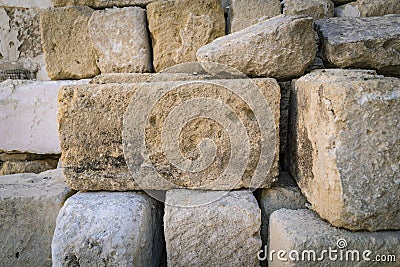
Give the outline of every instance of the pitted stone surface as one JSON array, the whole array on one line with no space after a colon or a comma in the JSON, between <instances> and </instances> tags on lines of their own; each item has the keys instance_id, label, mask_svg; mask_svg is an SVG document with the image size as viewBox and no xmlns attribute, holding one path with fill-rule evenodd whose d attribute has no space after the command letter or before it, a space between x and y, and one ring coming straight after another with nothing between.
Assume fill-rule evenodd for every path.
<instances>
[{"instance_id":1,"label":"pitted stone surface","mask_svg":"<svg viewBox=\"0 0 400 267\"><path fill-rule=\"evenodd\" d=\"M247 28L243 30L217 39L211 43L200 48L197 52L197 57L198 61L216 62L222 64L235 68L249 76L273 77L279 79L285 79L302 75L307 67L313 62L316 52L316 46L314 38L314 32L312 28L313 20L311 17L303 16L280 16L262 22Z\"/></svg>"},{"instance_id":2,"label":"pitted stone surface","mask_svg":"<svg viewBox=\"0 0 400 267\"><path fill-rule=\"evenodd\" d=\"M186 82L182 81L127 84L110 84L63 87L59 96L59 125L62 151L62 158L68 183L74 188L81 190L132 190L139 189L135 179L139 179L142 189L162 190L179 187L201 187L216 190L254 186L259 187L267 187L274 181L278 174L279 128L279 101L280 97L279 86L274 79L233 80L213 80ZM229 162L231 149L227 134L231 134L210 120L196 119L192 120L185 126L180 134L162 140L159 130L165 127L163 119L171 108L196 97L213 98L233 107L232 117L239 116L243 121L249 137L249 160L244 175L233 182L232 178L227 177L218 183L212 184L213 177L219 177ZM151 105L145 105L139 114L131 109L132 114L138 114L148 119L141 126L145 135L146 151L150 160L135 164L136 154L123 153L130 147L123 147L122 138L124 114L134 94L145 94L152 91L160 93L175 88L183 90L173 90L159 101L149 113L145 112ZM175 137L182 148L186 158L194 160L200 157L198 146L203 138L213 139L218 148L217 152L219 156L213 161L207 175L202 175L200 170L192 176L185 172L178 171L165 156L165 141L175 143ZM256 101L266 101L271 111L263 110L261 118L267 121L258 124L253 120L255 111L247 104L224 88L240 88L244 91L252 89L246 86L254 86L253 81L260 89L260 97L255 97ZM257 176L261 180L251 181L257 164L270 164L270 169L266 169ZM126 162L126 156L137 169L134 177L130 176ZM160 177L155 175L154 170L146 167L153 165L166 181L160 182ZM124 146L137 139L140 135L129 135ZM133 100L133 108L141 108L142 102ZM237 148L248 145L243 140L235 144ZM128 116L126 120L134 122L139 121ZM187 114L198 116L195 109ZM261 132L264 139L270 142L261 142ZM203 105L205 111L209 105ZM228 118L221 112L222 118ZM272 117L267 119L269 111ZM249 111L243 113L241 109ZM260 131L265 128L266 132Z\"/></svg>"},{"instance_id":3,"label":"pitted stone surface","mask_svg":"<svg viewBox=\"0 0 400 267\"><path fill-rule=\"evenodd\" d=\"M2 266L52 266L51 255L51 244L56 222L57 215L65 200L74 193L66 184L63 177L61 169L35 174L19 174L0 176L0 252L0 261Z\"/></svg>"},{"instance_id":4,"label":"pitted stone surface","mask_svg":"<svg viewBox=\"0 0 400 267\"><path fill-rule=\"evenodd\" d=\"M147 17L150 31L153 42L153 63L154 67L157 72L180 63L196 61L196 51L202 46L225 34L225 25L224 12L220 0L205 0L199 1L181 0L175 1L159 1L151 3L147 7Z\"/></svg>"},{"instance_id":5,"label":"pitted stone surface","mask_svg":"<svg viewBox=\"0 0 400 267\"><path fill-rule=\"evenodd\" d=\"M260 211L256 200L250 191L233 191L229 192L219 191L212 191L171 190L167 192L166 201L164 220L164 228L168 261L168 266L259 266L257 253L261 246L260 232ZM198 203L208 203L202 206Z\"/></svg>"},{"instance_id":6,"label":"pitted stone surface","mask_svg":"<svg viewBox=\"0 0 400 267\"><path fill-rule=\"evenodd\" d=\"M160 259L163 251L161 204L143 193L127 192L87 192L77 194L68 199L59 213L52 243L52 254L53 266L147 266L154 267L159 266Z\"/></svg>"},{"instance_id":7,"label":"pitted stone surface","mask_svg":"<svg viewBox=\"0 0 400 267\"><path fill-rule=\"evenodd\" d=\"M102 73L125 72L137 72L139 73L151 71L151 49L147 29L146 10L138 7L127 7L125 8L99 10L94 12L89 21L89 31L97 59L97 65Z\"/></svg>"},{"instance_id":8,"label":"pitted stone surface","mask_svg":"<svg viewBox=\"0 0 400 267\"><path fill-rule=\"evenodd\" d=\"M94 52L89 34L88 26L88 22L94 10L88 7L64 7L62 8L51 8L42 11L40 21L42 44L45 57L46 69L51 79L76 79L89 78L99 74L99 70L97 66Z\"/></svg>"},{"instance_id":9,"label":"pitted stone surface","mask_svg":"<svg viewBox=\"0 0 400 267\"><path fill-rule=\"evenodd\" d=\"M315 22L321 43L321 51L324 62L329 66L333 66L343 68L352 68L375 69L380 73L397 76L400 76L400 54L396 51L400 51L400 34L399 30L400 24L400 15L389 15L391 16L364 18L332 18L319 20Z\"/></svg>"},{"instance_id":10,"label":"pitted stone surface","mask_svg":"<svg viewBox=\"0 0 400 267\"><path fill-rule=\"evenodd\" d=\"M400 110L400 79L380 76L371 71L328 69L315 71L297 80L292 95L292 104L290 118L290 130L291 172L314 209L319 215L337 227L342 227L352 230L366 230L373 231L391 229L400 229L400 209L398 203L400 196L400 182L397 165L400 146L400 121L398 117Z\"/></svg>"}]
</instances>

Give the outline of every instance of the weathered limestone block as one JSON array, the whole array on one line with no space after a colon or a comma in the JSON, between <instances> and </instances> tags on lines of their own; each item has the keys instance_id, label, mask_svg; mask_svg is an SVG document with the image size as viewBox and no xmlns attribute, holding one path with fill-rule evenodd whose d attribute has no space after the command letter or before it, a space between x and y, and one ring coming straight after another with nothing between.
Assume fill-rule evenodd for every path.
<instances>
[{"instance_id":1,"label":"weathered limestone block","mask_svg":"<svg viewBox=\"0 0 400 267\"><path fill-rule=\"evenodd\" d=\"M263 244L267 244L269 237L268 233L269 225L269 219L271 214L275 211L283 208L292 209L302 209L306 208L307 201L301 192L296 183L288 172L281 172L278 181L270 188L266 189L262 189L258 194L258 202L261 209L261 217L262 221L261 228L261 237L263 241Z\"/></svg>"},{"instance_id":2,"label":"weathered limestone block","mask_svg":"<svg viewBox=\"0 0 400 267\"><path fill-rule=\"evenodd\" d=\"M119 7L132 6L139 6L144 7L148 4L154 1L155 0L101 0L51 0L54 5L54 6L58 7L69 6L87 6L95 8Z\"/></svg>"},{"instance_id":3,"label":"weathered limestone block","mask_svg":"<svg viewBox=\"0 0 400 267\"><path fill-rule=\"evenodd\" d=\"M400 2L397 0L356 0L358 1L347 4L335 8L335 15L339 17L363 17L382 16L390 14L400 14Z\"/></svg>"},{"instance_id":4,"label":"weathered limestone block","mask_svg":"<svg viewBox=\"0 0 400 267\"><path fill-rule=\"evenodd\" d=\"M261 246L260 231L261 214L256 200L250 191L212 191L171 190L167 192L164 220L164 228L166 243L168 266L259 266L257 253Z\"/></svg>"},{"instance_id":5,"label":"weathered limestone block","mask_svg":"<svg viewBox=\"0 0 400 267\"><path fill-rule=\"evenodd\" d=\"M279 114L280 88L274 79L233 79L223 80L157 82L129 84L106 84L63 87L59 95L59 129L62 151L62 159L68 183L72 188L83 190L131 190L142 189L165 190L182 187L204 188L214 190L223 190L246 187L269 187L278 175L279 135ZM173 150L179 143L186 161L181 163ZM127 163L134 174L130 175ZM204 119L203 115L216 121ZM182 126L183 120L189 123ZM179 115L180 109L185 115ZM193 162L189 167L186 162ZM196 167L199 163L204 165Z\"/></svg>"},{"instance_id":6,"label":"weathered limestone block","mask_svg":"<svg viewBox=\"0 0 400 267\"><path fill-rule=\"evenodd\" d=\"M86 7L65 7L63 8L53 8L47 9L41 12L40 21L42 44L45 57L46 70L51 79L79 79L92 77L100 73L97 66L94 52L89 34L88 25L88 21L93 13L93 9Z\"/></svg>"},{"instance_id":7,"label":"weathered limestone block","mask_svg":"<svg viewBox=\"0 0 400 267\"><path fill-rule=\"evenodd\" d=\"M225 22L223 9L219 0L205 0L201 1L181 0L175 1L157 1L152 3L147 6L147 17L150 31L153 42L153 64L156 72L177 64L187 62L196 61L196 51L202 46L225 34Z\"/></svg>"},{"instance_id":8,"label":"weathered limestone block","mask_svg":"<svg viewBox=\"0 0 400 267\"><path fill-rule=\"evenodd\" d=\"M330 0L285 0L284 5L283 14L288 15L298 15L302 14L310 16L316 19L329 18L334 16L334 3Z\"/></svg>"},{"instance_id":9,"label":"weathered limestone block","mask_svg":"<svg viewBox=\"0 0 400 267\"><path fill-rule=\"evenodd\" d=\"M82 84L86 81L42 81L42 82L14 80L14 81L9 80L0 83L0 151L13 151L28 152L42 154L48 154L61 153L57 127L57 92L61 86L71 84Z\"/></svg>"},{"instance_id":10,"label":"weathered limestone block","mask_svg":"<svg viewBox=\"0 0 400 267\"><path fill-rule=\"evenodd\" d=\"M333 66L343 68L357 68L376 69L380 73L398 76L400 75L400 54L397 52L400 51L400 36L399 32L400 22L400 14L391 16L364 18L335 18L319 20L315 22L316 26L321 42L321 51L324 62L329 66Z\"/></svg>"},{"instance_id":11,"label":"weathered limestone block","mask_svg":"<svg viewBox=\"0 0 400 267\"><path fill-rule=\"evenodd\" d=\"M54 159L49 159L48 160L44 160L22 161L8 161L4 162L0 169L0 175L7 175L21 173L40 173L48 170L55 169L57 168L58 160Z\"/></svg>"},{"instance_id":12,"label":"weathered limestone block","mask_svg":"<svg viewBox=\"0 0 400 267\"><path fill-rule=\"evenodd\" d=\"M347 228L351 230L367 230L372 231L390 229L400 229L400 185L398 159L400 152L400 121L398 117L400 110L400 79L375 75L373 71L331 69L315 71L297 80L291 97L293 106L291 110L290 121L291 172L314 209L319 215L335 226Z\"/></svg>"},{"instance_id":13,"label":"weathered limestone block","mask_svg":"<svg viewBox=\"0 0 400 267\"><path fill-rule=\"evenodd\" d=\"M264 20L277 16L281 14L281 2L278 0L252 0L248 1L244 0L232 0L229 10L228 21L229 32L232 33L243 29L253 25Z\"/></svg>"},{"instance_id":14,"label":"weathered limestone block","mask_svg":"<svg viewBox=\"0 0 400 267\"><path fill-rule=\"evenodd\" d=\"M146 10L139 7L125 7L127 8L99 10L94 12L89 21L89 31L97 59L97 65L102 73L123 72L151 72L151 51L147 29Z\"/></svg>"},{"instance_id":15,"label":"weathered limestone block","mask_svg":"<svg viewBox=\"0 0 400 267\"><path fill-rule=\"evenodd\" d=\"M164 248L162 237L162 207L158 202L145 194L132 192L94 192L90 193L78 193L66 201L58 216L52 244L52 252L53 266L158 266Z\"/></svg>"},{"instance_id":16,"label":"weathered limestone block","mask_svg":"<svg viewBox=\"0 0 400 267\"><path fill-rule=\"evenodd\" d=\"M28 79L48 80L49 79L45 70L43 54L41 43L39 24L39 10L35 8L26 9L24 8L0 8L0 81L5 80L7 74L5 73L14 74L19 71L23 72L32 77L25 77Z\"/></svg>"},{"instance_id":17,"label":"weathered limestone block","mask_svg":"<svg viewBox=\"0 0 400 267\"><path fill-rule=\"evenodd\" d=\"M20 8L18 7L27 8L39 8L43 9L48 8L53 6L52 4L52 0L17 0L19 1L13 0L0 0L0 6L5 7L15 7Z\"/></svg>"},{"instance_id":18,"label":"weathered limestone block","mask_svg":"<svg viewBox=\"0 0 400 267\"><path fill-rule=\"evenodd\" d=\"M400 243L400 231L364 232L353 232L333 227L328 223L322 220L313 212L309 210L294 210L282 209L273 213L270 218L270 228L269 259L268 266L317 266L349 267L354 266L398 266L398 255Z\"/></svg>"},{"instance_id":19,"label":"weathered limestone block","mask_svg":"<svg viewBox=\"0 0 400 267\"><path fill-rule=\"evenodd\" d=\"M286 17L276 17L247 28L243 30L217 39L211 43L200 48L197 53L197 57L199 61L217 62L223 64L233 67L246 74L252 76L273 77L279 79L284 79L296 76L301 76L308 65L312 63L315 57L316 51L316 45L314 39L314 32L312 28L313 20L311 17L303 16L288 16Z\"/></svg>"},{"instance_id":20,"label":"weathered limestone block","mask_svg":"<svg viewBox=\"0 0 400 267\"><path fill-rule=\"evenodd\" d=\"M39 174L20 174L0 176L0 252L0 261L2 266L51 266L51 244L56 222L57 215L66 198L74 193L65 184L61 170L55 170L46 172Z\"/></svg>"}]
</instances>

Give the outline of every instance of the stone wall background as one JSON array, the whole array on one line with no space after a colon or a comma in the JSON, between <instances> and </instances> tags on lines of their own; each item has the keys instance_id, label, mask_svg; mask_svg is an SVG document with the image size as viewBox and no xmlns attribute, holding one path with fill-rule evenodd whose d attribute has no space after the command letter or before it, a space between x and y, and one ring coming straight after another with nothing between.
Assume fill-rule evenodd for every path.
<instances>
[{"instance_id":1,"label":"stone wall background","mask_svg":"<svg viewBox=\"0 0 400 267\"><path fill-rule=\"evenodd\" d=\"M0 193L0 218L5 218L5 224L0 224L1 250L0 263L27 266L28 262L46 266L106 264L112 266L137 264L151 266L206 264L258 266L256 257L261 245L273 250L307 249L306 243L323 250L342 237L353 247L400 256L399 213L398 129L400 58L400 4L398 0L247 0L156 1L146 0L0 0ZM150 179L144 189L131 179L123 152L122 132L123 116L131 96L137 91L177 86L183 81L213 81L217 84L241 87L243 76L218 72L213 62L236 69L263 88L263 94L273 109L277 144L273 164L254 194L247 189L251 183L245 179L231 193L224 187L211 187L197 193L187 189L187 181L178 189L159 184ZM163 205L142 192L89 192L98 190L125 191L142 189L159 190L153 196L168 203ZM194 61L208 62L212 65L190 65L173 66ZM191 182L195 183L212 179L207 175ZM280 262L270 260L271 267Z\"/></svg>"}]
</instances>

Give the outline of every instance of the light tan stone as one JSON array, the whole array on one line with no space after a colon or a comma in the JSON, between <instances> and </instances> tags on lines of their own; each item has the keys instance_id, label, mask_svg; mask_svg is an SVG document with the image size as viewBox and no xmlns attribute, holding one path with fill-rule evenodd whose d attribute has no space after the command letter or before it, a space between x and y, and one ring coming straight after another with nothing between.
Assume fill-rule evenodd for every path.
<instances>
[{"instance_id":1,"label":"light tan stone","mask_svg":"<svg viewBox=\"0 0 400 267\"><path fill-rule=\"evenodd\" d=\"M147 29L146 11L139 7L128 7L124 8L100 10L94 12L89 21L89 31L97 59L97 65L102 73L123 72L137 72L139 73L151 71L151 51Z\"/></svg>"},{"instance_id":2,"label":"light tan stone","mask_svg":"<svg viewBox=\"0 0 400 267\"><path fill-rule=\"evenodd\" d=\"M162 239L162 205L146 194L133 192L86 192L75 194L66 201L57 218L57 222L52 243L52 252L53 266L80 266L84 267L97 266L141 266L158 267L164 247L164 243Z\"/></svg>"},{"instance_id":3,"label":"light tan stone","mask_svg":"<svg viewBox=\"0 0 400 267\"><path fill-rule=\"evenodd\" d=\"M363 18L338 18L322 19L315 22L321 44L321 52L324 62L327 67L351 68L374 69L383 74L393 76L400 76L400 47L399 26L400 28L400 15L389 15L391 16Z\"/></svg>"},{"instance_id":4,"label":"light tan stone","mask_svg":"<svg viewBox=\"0 0 400 267\"><path fill-rule=\"evenodd\" d=\"M164 228L168 261L168 266L259 266L257 252L261 247L260 230L261 213L256 200L250 191L233 191L229 192L219 191L207 192L207 191L173 190L167 192L164 220Z\"/></svg>"},{"instance_id":5,"label":"light tan stone","mask_svg":"<svg viewBox=\"0 0 400 267\"><path fill-rule=\"evenodd\" d=\"M400 243L400 231L362 232L353 232L333 227L328 223L322 220L313 212L309 210L294 210L282 209L272 213L270 221L270 230L269 259L268 266L323 266L342 267L365 266L398 266L398 255Z\"/></svg>"},{"instance_id":6,"label":"light tan stone","mask_svg":"<svg viewBox=\"0 0 400 267\"><path fill-rule=\"evenodd\" d=\"M228 20L228 24L229 32L232 33L243 29L253 25L264 20L277 16L281 14L281 2L278 0L232 0L229 10Z\"/></svg>"},{"instance_id":7,"label":"light tan stone","mask_svg":"<svg viewBox=\"0 0 400 267\"><path fill-rule=\"evenodd\" d=\"M315 71L297 80L292 95L293 104L291 108L290 125L291 172L314 209L319 215L335 226L355 230L367 230L371 231L391 229L400 229L400 209L398 203L400 196L400 185L398 161L400 142L399 132L400 126L398 115L400 111L400 79L375 75L373 71L328 69Z\"/></svg>"},{"instance_id":8,"label":"light tan stone","mask_svg":"<svg viewBox=\"0 0 400 267\"><path fill-rule=\"evenodd\" d=\"M279 16L254 25L243 30L217 39L211 43L200 48L197 52L197 61L215 62L235 68L249 76L273 77L279 79L285 79L302 75L307 67L313 62L316 52L316 46L314 38L313 21L312 17L302 16L289 16L283 17Z\"/></svg>"},{"instance_id":9,"label":"light tan stone","mask_svg":"<svg viewBox=\"0 0 400 267\"><path fill-rule=\"evenodd\" d=\"M192 80L211 80L216 78L212 75L202 74L178 73L105 73L107 74L102 74L95 77L90 80L89 84L96 84L119 83L136 83L151 82L156 80L157 82L168 81L176 81L183 80L187 81Z\"/></svg>"},{"instance_id":10,"label":"light tan stone","mask_svg":"<svg viewBox=\"0 0 400 267\"><path fill-rule=\"evenodd\" d=\"M397 0L356 0L358 1L347 4L335 8L335 15L338 17L363 17L382 16L390 14L400 14L400 2Z\"/></svg>"},{"instance_id":11,"label":"light tan stone","mask_svg":"<svg viewBox=\"0 0 400 267\"><path fill-rule=\"evenodd\" d=\"M74 191L70 190L64 181L61 169L57 169L39 174L17 174L4 176L0 176L0 241L0 261L2 266L52 266L51 255L51 244L56 222L56 218L59 211L64 202Z\"/></svg>"},{"instance_id":12,"label":"light tan stone","mask_svg":"<svg viewBox=\"0 0 400 267\"><path fill-rule=\"evenodd\" d=\"M88 30L88 21L94 10L87 7L65 7L63 8L52 8L44 10L41 14L40 22L42 42L45 58L46 69L51 79L79 79L92 77L98 74L99 70L96 64L95 56Z\"/></svg>"},{"instance_id":13,"label":"light tan stone","mask_svg":"<svg viewBox=\"0 0 400 267\"><path fill-rule=\"evenodd\" d=\"M148 4L154 1L155 0L106 0L108 1L102 0L51 0L53 4L55 7L72 6L87 6L95 8L117 7L134 6L139 6L144 7Z\"/></svg>"},{"instance_id":14,"label":"light tan stone","mask_svg":"<svg viewBox=\"0 0 400 267\"><path fill-rule=\"evenodd\" d=\"M314 19L329 18L334 16L334 3L330 0L285 0L284 5L283 14L288 15L298 15L302 14L310 16L314 18Z\"/></svg>"},{"instance_id":15,"label":"light tan stone","mask_svg":"<svg viewBox=\"0 0 400 267\"><path fill-rule=\"evenodd\" d=\"M187 82L180 81L127 84L111 84L63 87L59 95L59 127L62 152L62 159L68 183L73 188L81 190L134 190L139 188L136 182L144 189L163 190L182 186L217 190L246 187L269 187L278 175L279 135L279 106L280 94L278 85L274 79L256 79L252 81L241 79L236 80L214 80ZM249 144L245 142L246 135L237 143L229 143L228 136L234 140L241 137L232 136L232 133L209 120L195 119L184 127L177 142L182 144L184 156L194 162L199 156L198 146L203 138L211 138L217 145L217 157L211 161L211 166L205 165L208 170L189 173L174 167L165 156L162 146L168 143L174 144L176 134L162 141L158 129L164 129L163 120L171 111L171 107L187 104L195 97L218 99L233 109L229 116L219 111L222 120L238 116L246 126L240 130L247 132ZM243 150L249 158L238 158L238 167L230 161L232 155L230 144L234 145L235 149ZM145 140L146 148L138 144L142 135L130 132L132 123L139 123L138 127L146 133ZM160 97L163 92L168 94L154 106L145 104L156 93ZM245 100L241 100L223 87L240 89ZM227 166L237 170L236 175L220 176ZM194 109L188 113L195 118L203 113ZM211 156L213 150L206 146L204 156ZM138 162L138 155L149 155L145 161ZM210 106L214 112L215 108L206 103L202 106L206 111ZM254 92L253 82L260 88L258 93ZM134 174L133 178L129 173L126 161ZM221 176L224 177L213 184L212 180ZM241 167L245 168L245 172L240 174ZM129 104L134 93L136 98ZM148 169L152 164L156 167ZM253 120L253 115L259 122ZM249 96L246 92L252 92ZM235 132L236 135L243 132ZM122 131L125 135L123 140Z\"/></svg>"},{"instance_id":16,"label":"light tan stone","mask_svg":"<svg viewBox=\"0 0 400 267\"><path fill-rule=\"evenodd\" d=\"M40 173L48 170L55 169L56 169L58 163L58 159L49 159L45 160L23 161L5 161L0 170L0 175L7 175L21 173Z\"/></svg>"},{"instance_id":17,"label":"light tan stone","mask_svg":"<svg viewBox=\"0 0 400 267\"><path fill-rule=\"evenodd\" d=\"M153 42L153 64L156 72L177 64L187 62L196 61L196 53L197 49L204 45L225 34L225 24L224 13L220 0L214 0L194 1L186 0L179 0L175 1L159 1L151 3L147 7L147 16L151 35Z\"/></svg>"}]
</instances>

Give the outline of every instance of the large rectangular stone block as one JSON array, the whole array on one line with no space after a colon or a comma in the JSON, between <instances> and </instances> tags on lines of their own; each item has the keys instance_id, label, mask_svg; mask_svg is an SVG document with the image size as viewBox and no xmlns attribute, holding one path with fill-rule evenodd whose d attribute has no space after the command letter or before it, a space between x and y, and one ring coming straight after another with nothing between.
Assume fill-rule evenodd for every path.
<instances>
[{"instance_id":1,"label":"large rectangular stone block","mask_svg":"<svg viewBox=\"0 0 400 267\"><path fill-rule=\"evenodd\" d=\"M257 251L261 248L260 229L260 210L254 197L250 191L213 191L173 190L167 192L164 220L164 228L166 243L168 266L259 266Z\"/></svg>"},{"instance_id":2,"label":"large rectangular stone block","mask_svg":"<svg viewBox=\"0 0 400 267\"><path fill-rule=\"evenodd\" d=\"M315 33L313 29L313 18L306 16L300 15L298 16L279 16L266 20L237 32L221 37L202 47L197 52L197 57L198 61L215 62L229 66L237 69L243 73L252 77L272 77L278 79L287 79L302 75L306 69L313 61L316 55Z\"/></svg>"},{"instance_id":3,"label":"large rectangular stone block","mask_svg":"<svg viewBox=\"0 0 400 267\"><path fill-rule=\"evenodd\" d=\"M150 72L152 68L151 65L151 50L149 37L147 29L146 10L139 7L127 7L125 8L118 8L95 11L89 21L89 31L95 52L98 66L102 73L123 72Z\"/></svg>"},{"instance_id":4,"label":"large rectangular stone block","mask_svg":"<svg viewBox=\"0 0 400 267\"><path fill-rule=\"evenodd\" d=\"M389 15L382 17L358 18L332 18L319 20L314 23L320 39L321 45L321 54L326 66L330 66L342 68L351 68L374 69L380 73L392 76L400 76L400 55L398 52L400 49L400 36L399 32L400 24L400 15Z\"/></svg>"},{"instance_id":5,"label":"large rectangular stone block","mask_svg":"<svg viewBox=\"0 0 400 267\"><path fill-rule=\"evenodd\" d=\"M315 71L297 80L292 95L293 102L291 106L289 147L291 151L291 172L298 182L299 186L316 212L335 226L356 230L367 230L372 231L390 229L400 229L400 208L399 204L400 194L399 163L400 147L400 121L398 115L400 111L400 79L380 76L371 71L329 69Z\"/></svg>"},{"instance_id":6,"label":"large rectangular stone block","mask_svg":"<svg viewBox=\"0 0 400 267\"><path fill-rule=\"evenodd\" d=\"M143 266L158 267L164 248L164 242L162 236L162 205L151 197L143 193L127 192L88 192L86 193L78 193L67 200L59 213L52 243L52 252L53 266L80 266L84 267L95 266Z\"/></svg>"},{"instance_id":7,"label":"large rectangular stone block","mask_svg":"<svg viewBox=\"0 0 400 267\"><path fill-rule=\"evenodd\" d=\"M154 67L157 72L180 63L196 61L196 51L202 46L225 34L225 25L224 12L220 0L205 0L201 1L181 0L175 1L157 1L152 3L147 6L147 17L150 31L153 42L153 63Z\"/></svg>"},{"instance_id":8,"label":"large rectangular stone block","mask_svg":"<svg viewBox=\"0 0 400 267\"><path fill-rule=\"evenodd\" d=\"M14 151L27 152L41 154L53 154L61 152L57 126L57 94L60 87L64 85L81 84L88 81L46 81L38 82L34 81L8 80L0 83L0 150L5 151Z\"/></svg>"},{"instance_id":9,"label":"large rectangular stone block","mask_svg":"<svg viewBox=\"0 0 400 267\"><path fill-rule=\"evenodd\" d=\"M342 229L335 228L328 223L322 220L313 212L309 210L294 210L282 209L275 212L271 215L269 232L270 236L268 261L268 266L330 266L334 267L371 266L399 266L400 231L365 232L354 232Z\"/></svg>"},{"instance_id":10,"label":"large rectangular stone block","mask_svg":"<svg viewBox=\"0 0 400 267\"><path fill-rule=\"evenodd\" d=\"M51 255L51 244L56 222L57 215L64 202L74 192L66 185L61 169L40 173L38 174L20 174L0 176L0 261L2 266L52 266Z\"/></svg>"},{"instance_id":11,"label":"large rectangular stone block","mask_svg":"<svg viewBox=\"0 0 400 267\"><path fill-rule=\"evenodd\" d=\"M280 91L279 86L274 79L222 79L218 80L151 82L131 84L98 84L64 87L59 93L59 129L62 151L62 159L68 184L78 190L125 190L146 189L163 190L182 187L189 187L218 190L247 187L269 187L278 175L279 139L279 111ZM181 152L175 150L178 144Z\"/></svg>"},{"instance_id":12,"label":"large rectangular stone block","mask_svg":"<svg viewBox=\"0 0 400 267\"><path fill-rule=\"evenodd\" d=\"M51 79L76 79L89 78L99 74L99 70L96 64L96 60L94 51L90 37L88 27L88 22L94 10L88 7L65 7L61 8L52 8L41 11L40 21L41 35L47 73Z\"/></svg>"}]
</instances>

